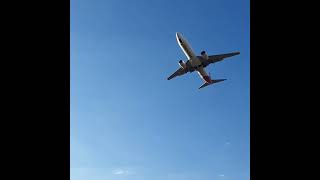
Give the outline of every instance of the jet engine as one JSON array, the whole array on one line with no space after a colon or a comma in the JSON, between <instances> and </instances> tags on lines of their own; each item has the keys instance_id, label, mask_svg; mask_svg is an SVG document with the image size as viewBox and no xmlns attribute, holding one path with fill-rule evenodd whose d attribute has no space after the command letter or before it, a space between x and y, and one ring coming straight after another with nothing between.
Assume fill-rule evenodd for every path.
<instances>
[{"instance_id":1,"label":"jet engine","mask_svg":"<svg viewBox=\"0 0 320 180\"><path fill-rule=\"evenodd\" d=\"M184 61L180 60L179 63L180 66L184 69L186 69L186 63Z\"/></svg>"},{"instance_id":2,"label":"jet engine","mask_svg":"<svg viewBox=\"0 0 320 180\"><path fill-rule=\"evenodd\" d=\"M202 58L204 58L206 60L210 59L209 58L205 51L202 51L201 54Z\"/></svg>"}]
</instances>

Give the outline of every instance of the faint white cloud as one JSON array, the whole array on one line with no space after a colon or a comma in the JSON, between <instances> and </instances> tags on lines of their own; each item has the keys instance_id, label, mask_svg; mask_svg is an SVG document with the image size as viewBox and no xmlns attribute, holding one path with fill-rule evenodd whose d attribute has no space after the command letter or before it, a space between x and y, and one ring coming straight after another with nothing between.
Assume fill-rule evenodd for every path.
<instances>
[{"instance_id":1,"label":"faint white cloud","mask_svg":"<svg viewBox=\"0 0 320 180\"><path fill-rule=\"evenodd\" d=\"M226 141L225 144L226 145L231 145L231 142L230 141Z\"/></svg>"},{"instance_id":2,"label":"faint white cloud","mask_svg":"<svg viewBox=\"0 0 320 180\"><path fill-rule=\"evenodd\" d=\"M133 174L133 172L131 169L129 172L129 169L119 168L120 169L115 169L111 172L115 175L128 175Z\"/></svg>"},{"instance_id":3,"label":"faint white cloud","mask_svg":"<svg viewBox=\"0 0 320 180\"><path fill-rule=\"evenodd\" d=\"M223 174L221 174L217 176L221 177L224 177L226 175Z\"/></svg>"}]
</instances>

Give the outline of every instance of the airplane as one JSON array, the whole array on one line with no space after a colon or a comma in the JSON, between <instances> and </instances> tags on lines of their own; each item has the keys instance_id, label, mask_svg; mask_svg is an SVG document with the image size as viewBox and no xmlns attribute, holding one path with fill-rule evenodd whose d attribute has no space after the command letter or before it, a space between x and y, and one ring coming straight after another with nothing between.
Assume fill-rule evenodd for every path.
<instances>
[{"instance_id":1,"label":"airplane","mask_svg":"<svg viewBox=\"0 0 320 180\"><path fill-rule=\"evenodd\" d=\"M205 51L201 51L201 56L196 56L196 55L187 40L178 32L176 32L176 38L179 45L184 53L188 59L185 63L182 59L179 62L180 68L167 78L167 80L170 80L178 76L180 76L186 74L187 72L191 73L195 71L197 71L199 75L204 82L205 83L198 88L200 89L209 85L223 81L227 80L225 79L211 79L211 76L207 74L204 68L208 66L210 64L218 62L225 59L226 58L234 56L240 54L240 52L234 52L225 54L211 55L208 56Z\"/></svg>"}]
</instances>

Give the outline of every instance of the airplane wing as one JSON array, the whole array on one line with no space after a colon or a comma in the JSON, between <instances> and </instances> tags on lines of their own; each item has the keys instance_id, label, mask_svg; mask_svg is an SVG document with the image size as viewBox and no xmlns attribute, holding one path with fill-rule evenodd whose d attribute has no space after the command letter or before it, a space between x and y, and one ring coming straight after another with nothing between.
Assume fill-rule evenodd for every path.
<instances>
[{"instance_id":1,"label":"airplane wing","mask_svg":"<svg viewBox=\"0 0 320 180\"><path fill-rule=\"evenodd\" d=\"M185 68L184 70L181 66L180 68L167 78L167 80L169 80L177 76L180 76L186 73Z\"/></svg>"},{"instance_id":2,"label":"airplane wing","mask_svg":"<svg viewBox=\"0 0 320 180\"><path fill-rule=\"evenodd\" d=\"M240 54L240 52L234 52L232 53L223 54L215 55L208 56L209 59L208 60L209 63L214 63L222 60L226 58L234 56Z\"/></svg>"}]
</instances>

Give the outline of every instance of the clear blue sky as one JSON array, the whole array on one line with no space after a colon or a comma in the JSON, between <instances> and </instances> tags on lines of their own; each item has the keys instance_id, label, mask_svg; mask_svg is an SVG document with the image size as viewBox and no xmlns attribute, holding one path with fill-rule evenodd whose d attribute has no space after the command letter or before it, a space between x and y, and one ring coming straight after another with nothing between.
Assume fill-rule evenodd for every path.
<instances>
[{"instance_id":1,"label":"clear blue sky","mask_svg":"<svg viewBox=\"0 0 320 180\"><path fill-rule=\"evenodd\" d=\"M249 0L199 0L195 1L171 0L71 0L71 108L71 132L70 136L71 146L71 180L219 180L249 180L250 172L250 110L250 63L250 29ZM186 58L175 39L175 32L181 32L198 54L204 49L209 55L237 51L241 51L239 55L211 65L205 69L215 78L225 78L229 80L198 90L198 88L203 82L196 73L189 74L167 81L166 78L178 68L178 61Z\"/></svg>"}]
</instances>

